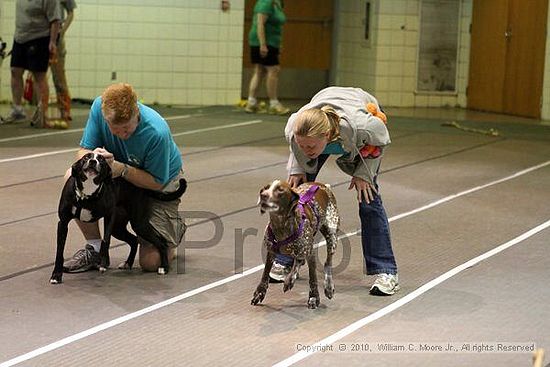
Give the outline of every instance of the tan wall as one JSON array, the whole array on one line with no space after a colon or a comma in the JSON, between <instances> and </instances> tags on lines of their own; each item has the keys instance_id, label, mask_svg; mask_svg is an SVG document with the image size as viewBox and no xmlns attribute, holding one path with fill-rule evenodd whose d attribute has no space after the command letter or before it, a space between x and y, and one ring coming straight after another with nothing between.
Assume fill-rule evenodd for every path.
<instances>
[{"instance_id":1,"label":"tan wall","mask_svg":"<svg viewBox=\"0 0 550 367\"><path fill-rule=\"evenodd\" d=\"M219 9L220 0L165 0L161 1L145 0L76 0L75 19L67 34L67 76L73 97L94 98L110 83L122 81L132 83L146 103L156 102L168 104L231 104L240 99L242 66L244 0L231 0L231 11L225 14ZM15 0L3 0L1 4L0 33L11 49L15 19ZM9 72L9 59L6 59L1 72L0 100L11 100ZM116 81L111 80L112 71L118 72Z\"/></svg>"},{"instance_id":2,"label":"tan wall","mask_svg":"<svg viewBox=\"0 0 550 367\"><path fill-rule=\"evenodd\" d=\"M232 0L230 13L222 13L216 0L163 1L139 0L106 0L99 3L93 0L77 0L76 18L67 35L67 73L73 97L94 98L107 85L112 83L111 73L117 71L117 81L129 82L135 85L143 99L148 103L156 102L170 104L233 104L241 95L244 14L244 0ZM336 0L337 5L334 56L333 84L359 86L374 93L384 105L410 107L466 106L466 95L470 42L469 27L471 20L472 0L461 0L461 12L456 95L415 94L417 51L419 38L420 0L374 0L371 40L368 44L363 38L365 0ZM14 26L15 0L2 0L0 11L0 34L11 49ZM542 118L550 120L550 42L546 48L546 61L543 96ZM0 98L3 102L11 99L8 58L1 69Z\"/></svg>"},{"instance_id":3,"label":"tan wall","mask_svg":"<svg viewBox=\"0 0 550 367\"><path fill-rule=\"evenodd\" d=\"M416 94L417 56L419 40L420 0L384 0L372 1L374 15L372 19L371 38L368 43L364 39L365 0L342 0L339 5L337 69L335 73L335 85L355 85L366 89L374 93L384 105L410 107L466 106L466 98L465 94L468 72L469 48L469 35L468 31L471 17L472 0L463 0L461 8L460 31L458 62L457 93L452 95L438 93Z\"/></svg>"},{"instance_id":4,"label":"tan wall","mask_svg":"<svg viewBox=\"0 0 550 367\"><path fill-rule=\"evenodd\" d=\"M544 75L542 104L541 119L546 120L550 120L550 39L548 36L546 40L545 63L545 70ZM548 35L548 25L550 25L550 10L548 13L547 30Z\"/></svg>"}]
</instances>

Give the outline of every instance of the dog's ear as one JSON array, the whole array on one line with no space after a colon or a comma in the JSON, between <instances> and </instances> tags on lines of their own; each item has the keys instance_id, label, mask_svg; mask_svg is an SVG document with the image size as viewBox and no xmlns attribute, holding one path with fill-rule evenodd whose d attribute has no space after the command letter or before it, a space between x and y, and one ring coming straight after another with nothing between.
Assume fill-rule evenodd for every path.
<instances>
[{"instance_id":1,"label":"dog's ear","mask_svg":"<svg viewBox=\"0 0 550 367\"><path fill-rule=\"evenodd\" d=\"M71 176L75 178L79 184L87 179L83 172L82 167L82 159L81 159L77 161L71 166Z\"/></svg>"},{"instance_id":2,"label":"dog's ear","mask_svg":"<svg viewBox=\"0 0 550 367\"><path fill-rule=\"evenodd\" d=\"M264 188L263 188L261 189L260 190L258 196L258 201L257 201L256 205L260 205L262 197L262 194L264 190Z\"/></svg>"},{"instance_id":3,"label":"dog's ear","mask_svg":"<svg viewBox=\"0 0 550 367\"><path fill-rule=\"evenodd\" d=\"M262 194L265 190L265 186L264 188L260 189L258 196L258 200L256 205L261 207L260 208L260 212L262 215L265 214L265 210L260 206L262 200Z\"/></svg>"},{"instance_id":4,"label":"dog's ear","mask_svg":"<svg viewBox=\"0 0 550 367\"><path fill-rule=\"evenodd\" d=\"M290 199L290 208L294 209L297 204L298 204L300 197L300 196L296 190L295 188L291 188L290 191L291 196Z\"/></svg>"},{"instance_id":5,"label":"dog's ear","mask_svg":"<svg viewBox=\"0 0 550 367\"><path fill-rule=\"evenodd\" d=\"M260 189L258 196L258 200L256 205L260 205L264 196L265 195L263 195L266 190L268 190L271 185L269 184L266 185ZM261 214L265 214L265 210L260 206L260 212Z\"/></svg>"},{"instance_id":6,"label":"dog's ear","mask_svg":"<svg viewBox=\"0 0 550 367\"><path fill-rule=\"evenodd\" d=\"M101 160L100 163L101 167L100 168L100 172L98 176L94 178L94 183L98 185L101 183L111 183L112 181L112 170L108 163L104 160Z\"/></svg>"}]
</instances>

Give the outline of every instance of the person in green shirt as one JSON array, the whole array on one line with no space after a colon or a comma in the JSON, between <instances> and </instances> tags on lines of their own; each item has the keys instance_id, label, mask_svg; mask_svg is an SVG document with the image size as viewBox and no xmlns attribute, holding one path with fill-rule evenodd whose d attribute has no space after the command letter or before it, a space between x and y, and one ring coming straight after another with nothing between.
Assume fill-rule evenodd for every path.
<instances>
[{"instance_id":1,"label":"person in green shirt","mask_svg":"<svg viewBox=\"0 0 550 367\"><path fill-rule=\"evenodd\" d=\"M267 94L270 100L269 113L283 115L287 114L290 111L280 103L277 97L277 91L280 68L279 56L282 38L282 29L286 19L281 2L281 0L258 0L255 5L253 13L252 24L249 34L249 43L250 47L251 61L254 66L253 75L250 82L248 99L245 111L251 113L257 112L258 106L256 95L263 78L266 76L266 80Z\"/></svg>"}]
</instances>

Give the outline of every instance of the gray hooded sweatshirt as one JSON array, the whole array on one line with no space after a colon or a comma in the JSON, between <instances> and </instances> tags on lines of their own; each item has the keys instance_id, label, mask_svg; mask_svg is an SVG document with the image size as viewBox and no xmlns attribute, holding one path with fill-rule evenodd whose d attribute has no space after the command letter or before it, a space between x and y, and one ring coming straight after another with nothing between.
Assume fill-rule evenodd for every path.
<instances>
[{"instance_id":1,"label":"gray hooded sweatshirt","mask_svg":"<svg viewBox=\"0 0 550 367\"><path fill-rule=\"evenodd\" d=\"M366 107L367 103L374 103L380 110L378 102L374 97L360 88L340 87L328 87L317 93L308 104L304 106L297 112L291 115L285 128L285 135L290 147L290 155L287 167L289 175L296 174L315 173L317 168L317 159L309 159L294 140L293 128L297 117L302 111L313 108L320 108L326 105L332 106L340 117L340 136L339 140L345 153L335 161L341 170L351 176L360 178L372 184L379 168L384 148L391 143L389 133L384 122L367 111ZM366 145L379 146L382 154L376 158L363 158L358 151Z\"/></svg>"}]
</instances>

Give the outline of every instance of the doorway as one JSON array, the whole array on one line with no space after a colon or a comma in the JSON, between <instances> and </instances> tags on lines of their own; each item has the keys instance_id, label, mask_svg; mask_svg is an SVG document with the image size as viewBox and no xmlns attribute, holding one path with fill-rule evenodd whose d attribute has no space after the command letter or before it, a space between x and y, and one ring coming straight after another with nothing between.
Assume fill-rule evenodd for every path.
<instances>
[{"instance_id":1,"label":"doorway","mask_svg":"<svg viewBox=\"0 0 550 367\"><path fill-rule=\"evenodd\" d=\"M540 118L545 56L548 0L479 0L473 2L473 11L472 16L469 81L467 92L468 108L478 110L535 118Z\"/></svg>"},{"instance_id":2,"label":"doorway","mask_svg":"<svg viewBox=\"0 0 550 367\"><path fill-rule=\"evenodd\" d=\"M282 48L280 57L281 71L279 79L278 96L282 99L310 99L317 91L329 85L329 74L331 65L333 16L333 0L303 0L299 1L284 1L284 10L287 20L283 28ZM253 10L256 0L245 0L245 9L242 88L242 96L246 99L248 92L248 86L252 73L252 66L249 53L248 34L251 25ZM258 93L260 98L265 98L265 79Z\"/></svg>"}]
</instances>

